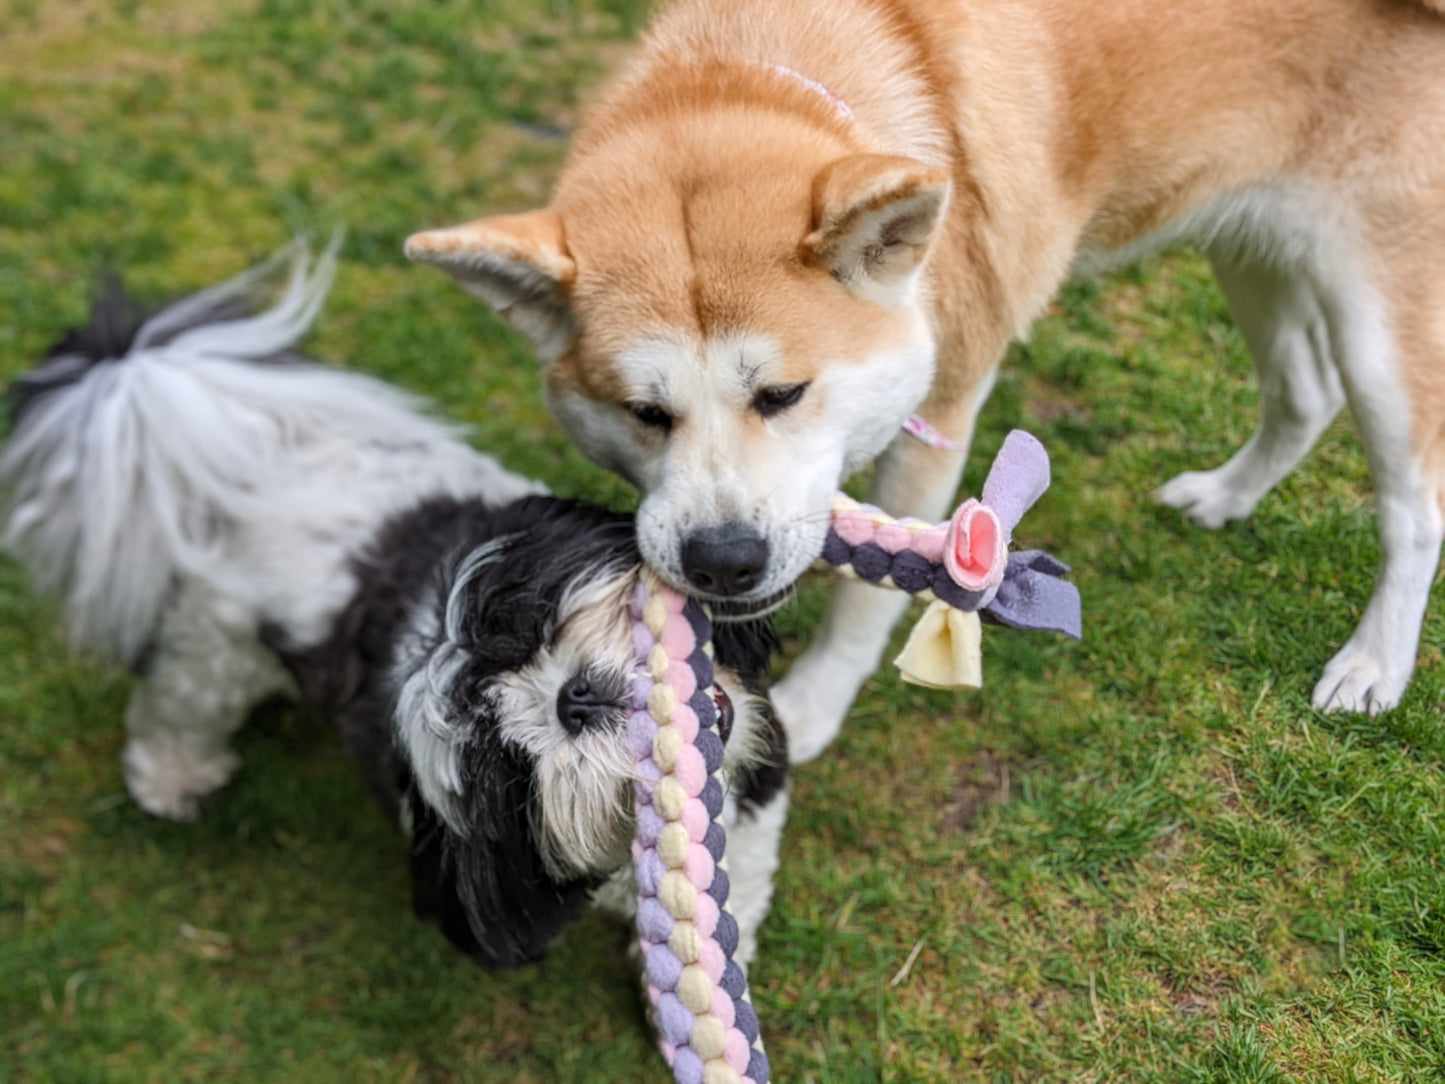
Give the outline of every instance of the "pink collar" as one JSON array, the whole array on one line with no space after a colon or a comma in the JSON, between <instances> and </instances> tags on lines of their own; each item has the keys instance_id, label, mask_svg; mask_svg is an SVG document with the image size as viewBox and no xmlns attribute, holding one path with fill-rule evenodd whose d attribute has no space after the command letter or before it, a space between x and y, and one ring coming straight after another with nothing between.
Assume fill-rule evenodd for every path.
<instances>
[{"instance_id":1,"label":"pink collar","mask_svg":"<svg viewBox=\"0 0 1445 1084\"><path fill-rule=\"evenodd\" d=\"M941 433L920 415L915 413L909 416L902 425L902 431L928 446L939 450L954 451L968 451L968 444L950 439Z\"/></svg>"},{"instance_id":2,"label":"pink collar","mask_svg":"<svg viewBox=\"0 0 1445 1084\"><path fill-rule=\"evenodd\" d=\"M854 114L845 101L823 84L785 65L779 64L765 65L771 71L790 80L827 99L833 106L838 115L846 120L853 121Z\"/></svg>"}]
</instances>

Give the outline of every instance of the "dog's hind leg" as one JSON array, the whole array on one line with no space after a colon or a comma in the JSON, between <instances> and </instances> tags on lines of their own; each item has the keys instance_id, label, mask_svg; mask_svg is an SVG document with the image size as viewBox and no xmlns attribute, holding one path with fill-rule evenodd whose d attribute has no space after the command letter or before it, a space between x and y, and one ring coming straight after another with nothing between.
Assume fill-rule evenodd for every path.
<instances>
[{"instance_id":1,"label":"dog's hind leg","mask_svg":"<svg viewBox=\"0 0 1445 1084\"><path fill-rule=\"evenodd\" d=\"M800 764L815 758L835 739L861 686L879 666L894 624L910 602L906 594L853 580L840 583L813 640L774 689L772 700L787 731L791 763ZM948 514L961 477L966 452L934 449L902 433L879 459L870 500L891 514L939 520ZM955 408L952 419L931 411L929 420L960 443L968 443L976 410L987 395L987 385L976 398Z\"/></svg>"},{"instance_id":2,"label":"dog's hind leg","mask_svg":"<svg viewBox=\"0 0 1445 1084\"><path fill-rule=\"evenodd\" d=\"M1445 367L1445 289L1437 272L1445 247L1445 213L1409 216L1409 240L1363 264L1386 269L1382 285L1356 280L1337 283L1330 318L1342 379L1367 453L1375 489L1383 554L1374 591L1355 633L1327 665L1311 699L1316 709L1375 712L1395 707L1412 677L1424 614L1445 534L1440 505L1440 427L1445 394L1439 374Z\"/></svg>"},{"instance_id":3,"label":"dog's hind leg","mask_svg":"<svg viewBox=\"0 0 1445 1084\"><path fill-rule=\"evenodd\" d=\"M128 739L123 755L126 785L136 803L152 815L173 820L192 820L198 815L202 799L225 784L240 766L240 757L230 748L229 740L259 700L289 687L289 679L274 656L258 639L256 626L233 601L205 587L188 582L162 618L158 635L126 712Z\"/></svg>"},{"instance_id":4,"label":"dog's hind leg","mask_svg":"<svg viewBox=\"0 0 1445 1084\"><path fill-rule=\"evenodd\" d=\"M1221 528L1227 521L1247 517L1262 497L1293 470L1344 404L1344 395L1331 349L1328 325L1316 293L1300 275L1259 265L1241 266L1216 257L1215 270L1237 324L1254 358L1260 386L1261 416L1257 430L1230 460L1212 471L1182 473L1156 490L1155 498L1207 528Z\"/></svg>"}]
</instances>

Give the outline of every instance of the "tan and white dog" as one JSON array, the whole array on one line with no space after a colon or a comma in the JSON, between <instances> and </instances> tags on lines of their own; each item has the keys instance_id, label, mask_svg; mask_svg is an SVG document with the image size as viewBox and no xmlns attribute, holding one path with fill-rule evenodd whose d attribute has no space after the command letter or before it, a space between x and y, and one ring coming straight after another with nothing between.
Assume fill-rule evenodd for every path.
<instances>
[{"instance_id":1,"label":"tan and white dog","mask_svg":"<svg viewBox=\"0 0 1445 1084\"><path fill-rule=\"evenodd\" d=\"M1344 403L1352 407L1374 474L1384 552L1376 590L1355 633L1327 665L1312 698L1319 709L1379 711L1397 703L1412 674L1423 614L1441 546L1445 445L1445 21L1419 0L782 0L682 0L658 17L637 58L578 135L549 208L415 235L409 256L441 265L536 343L553 409L585 452L641 487L639 534L645 556L674 584L762 609L788 588L819 553L830 497L841 479L880 454L875 501L892 512L941 517L956 490L964 454L917 444L898 429L915 409L951 440L966 444L1000 358L1071 274L1134 258L1167 241L1192 238L1208 252L1258 367L1263 412L1256 434L1223 467L1170 480L1157 496L1210 528L1244 515L1296 465ZM845 583L815 640L775 693L798 760L817 754L836 734L859 685L875 669L903 597Z\"/></svg>"}]
</instances>

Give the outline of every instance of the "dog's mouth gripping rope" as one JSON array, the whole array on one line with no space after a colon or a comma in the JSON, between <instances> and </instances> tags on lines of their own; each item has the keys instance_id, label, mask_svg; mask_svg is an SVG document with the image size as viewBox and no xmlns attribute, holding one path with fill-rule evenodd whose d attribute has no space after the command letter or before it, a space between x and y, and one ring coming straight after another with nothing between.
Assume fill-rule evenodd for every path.
<instances>
[{"instance_id":1,"label":"dog's mouth gripping rope","mask_svg":"<svg viewBox=\"0 0 1445 1084\"><path fill-rule=\"evenodd\" d=\"M770 1071L744 973L735 960L740 928L729 911L725 851L722 711L727 697L715 683L710 619L704 606L667 586L650 570L642 571L631 601L635 671L627 739L635 762L636 830L632 848L638 894L637 922L647 993L662 1052L679 1084L768 1084ZM979 684L978 614L1008 626L1081 634L1077 588L1060 578L1068 569L1043 552L1007 553L1012 528L1049 485L1048 455L1033 437L1015 430L994 462L981 501L967 500L946 525L898 519L839 495L821 561L869 583L901 589L931 602L898 662L908 680L945 687Z\"/></svg>"}]
</instances>

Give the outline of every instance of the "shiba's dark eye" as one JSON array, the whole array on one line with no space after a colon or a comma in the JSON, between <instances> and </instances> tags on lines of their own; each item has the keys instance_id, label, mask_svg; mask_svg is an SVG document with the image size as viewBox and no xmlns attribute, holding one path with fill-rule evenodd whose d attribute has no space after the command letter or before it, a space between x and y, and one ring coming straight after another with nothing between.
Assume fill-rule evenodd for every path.
<instances>
[{"instance_id":1,"label":"shiba's dark eye","mask_svg":"<svg viewBox=\"0 0 1445 1084\"><path fill-rule=\"evenodd\" d=\"M673 416L663 408L655 404L627 403L625 408L637 421L647 427L657 429L665 433L671 430L674 420Z\"/></svg>"},{"instance_id":2,"label":"shiba's dark eye","mask_svg":"<svg viewBox=\"0 0 1445 1084\"><path fill-rule=\"evenodd\" d=\"M752 407L763 417L772 417L785 411L796 405L802 398L810 385L806 383L792 385L763 388L754 396Z\"/></svg>"}]
</instances>

